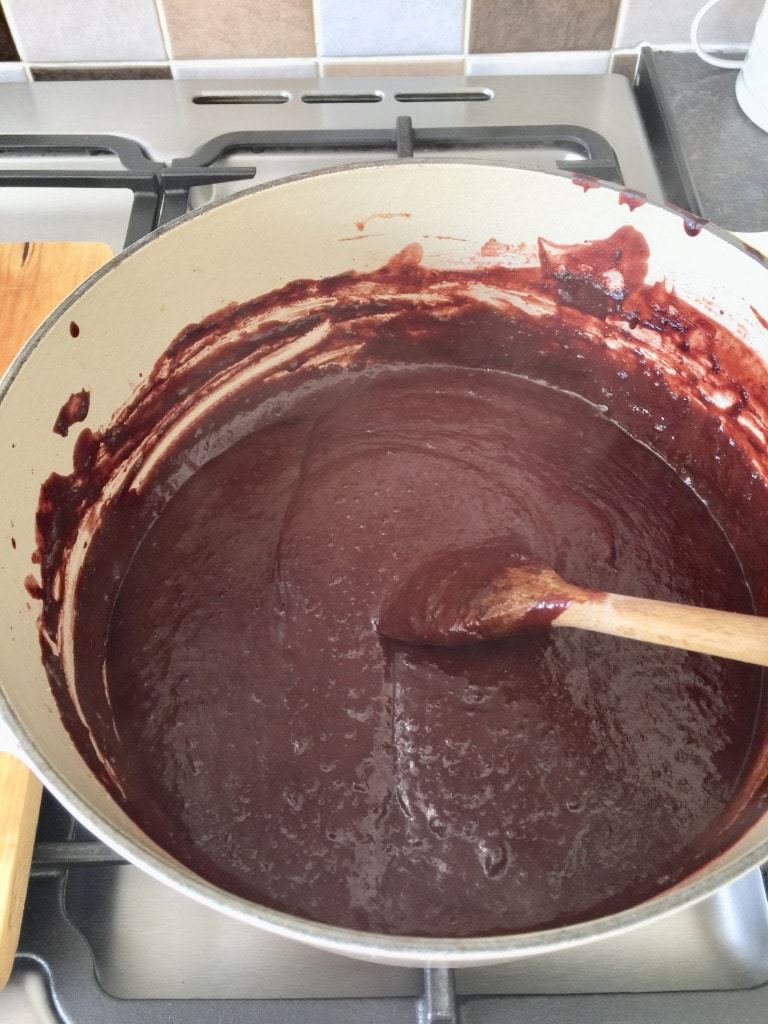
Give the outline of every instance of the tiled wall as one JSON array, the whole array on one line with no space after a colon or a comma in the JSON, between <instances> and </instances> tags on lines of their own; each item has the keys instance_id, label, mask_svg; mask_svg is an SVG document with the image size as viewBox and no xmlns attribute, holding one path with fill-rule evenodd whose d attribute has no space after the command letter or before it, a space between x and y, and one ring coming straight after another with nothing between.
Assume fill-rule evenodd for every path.
<instances>
[{"instance_id":1,"label":"tiled wall","mask_svg":"<svg viewBox=\"0 0 768 1024\"><path fill-rule=\"evenodd\" d=\"M126 77L239 77L403 73L462 74L568 69L585 71L605 69L611 48L631 48L640 43L685 44L692 17L702 0L394 0L3 0L0 15L0 80ZM747 43L763 0L722 0L703 25L702 38L714 44L739 45Z\"/></svg>"}]
</instances>

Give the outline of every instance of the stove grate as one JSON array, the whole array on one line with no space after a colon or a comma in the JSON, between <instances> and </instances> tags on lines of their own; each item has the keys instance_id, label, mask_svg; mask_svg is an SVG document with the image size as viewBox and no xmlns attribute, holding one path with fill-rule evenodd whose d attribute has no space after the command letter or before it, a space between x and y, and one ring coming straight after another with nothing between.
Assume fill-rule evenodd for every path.
<instances>
[{"instance_id":1,"label":"stove grate","mask_svg":"<svg viewBox=\"0 0 768 1024\"><path fill-rule=\"evenodd\" d=\"M616 153L603 136L588 128L572 125L542 125L436 128L414 128L411 117L400 116L392 129L328 129L232 132L212 138L191 155L165 163L153 160L138 140L109 134L75 135L12 134L0 136L0 157L39 155L51 156L107 154L118 158L121 167L108 169L17 169L0 166L0 187L79 188L129 189L134 194L124 246L129 246L156 228L171 222L187 212L190 189L197 186L247 180L255 176L258 168L224 166L219 162L233 150L257 154L265 152L394 152L398 158L411 158L419 153L452 152L479 146L508 151L558 147L575 152L574 160L558 160L556 165L617 183L623 182Z\"/></svg>"},{"instance_id":2,"label":"stove grate","mask_svg":"<svg viewBox=\"0 0 768 1024\"><path fill-rule=\"evenodd\" d=\"M274 131L237 131L216 136L201 146L190 156L173 160L173 168L210 168L228 154L234 152L259 153L269 151L293 152L322 151L346 151L395 152L398 157L406 158L438 152L458 153L463 149L484 147L490 150L565 149L577 153L577 159L556 161L560 169L573 170L619 184L623 182L617 155L605 138L596 131L577 125L471 126L428 128L415 128L410 116L399 116L393 129L317 129Z\"/></svg>"},{"instance_id":3,"label":"stove grate","mask_svg":"<svg viewBox=\"0 0 768 1024\"><path fill-rule=\"evenodd\" d=\"M246 167L230 168L189 167L180 172L162 163L152 160L137 140L112 135L0 135L0 156L37 155L51 156L108 154L117 157L123 167L117 169L89 170L0 168L0 187L85 188L130 189L134 195L125 241L126 248L156 228L186 211L186 195L192 186L247 179L253 176L255 169ZM184 198L184 208L180 210L177 198L182 191Z\"/></svg>"}]
</instances>

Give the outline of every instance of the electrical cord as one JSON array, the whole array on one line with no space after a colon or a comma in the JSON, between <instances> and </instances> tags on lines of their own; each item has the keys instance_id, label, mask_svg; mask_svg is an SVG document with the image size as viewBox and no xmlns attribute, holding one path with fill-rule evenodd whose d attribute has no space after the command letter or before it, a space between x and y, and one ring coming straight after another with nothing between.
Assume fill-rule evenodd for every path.
<instances>
[{"instance_id":1,"label":"electrical cord","mask_svg":"<svg viewBox=\"0 0 768 1024\"><path fill-rule=\"evenodd\" d=\"M708 64L720 68L741 68L744 63L744 59L731 59L718 57L704 50L698 40L699 27L703 19L720 0L707 0L697 13L692 21L690 33L690 41L697 55Z\"/></svg>"}]
</instances>

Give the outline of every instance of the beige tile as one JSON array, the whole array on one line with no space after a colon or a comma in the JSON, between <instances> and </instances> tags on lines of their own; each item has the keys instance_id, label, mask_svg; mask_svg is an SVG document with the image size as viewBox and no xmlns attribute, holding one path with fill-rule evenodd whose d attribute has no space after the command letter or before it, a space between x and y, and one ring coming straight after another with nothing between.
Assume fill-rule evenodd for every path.
<instances>
[{"instance_id":1,"label":"beige tile","mask_svg":"<svg viewBox=\"0 0 768 1024\"><path fill-rule=\"evenodd\" d=\"M470 52L477 53L521 52L529 51L540 52L564 50L603 50L611 47L620 0L473 0L471 12L470 39Z\"/></svg>"},{"instance_id":2,"label":"beige tile","mask_svg":"<svg viewBox=\"0 0 768 1024\"><path fill-rule=\"evenodd\" d=\"M675 0L671 3L660 3L656 0L625 0L625 8L619 28L616 46L623 47L635 46L642 42L658 44L671 43L688 43L690 36L690 26L695 15L703 4L703 0ZM764 0L724 0L707 14L701 24L699 35L700 42L706 47L719 43L728 44L746 43L750 40Z\"/></svg>"},{"instance_id":3,"label":"beige tile","mask_svg":"<svg viewBox=\"0 0 768 1024\"><path fill-rule=\"evenodd\" d=\"M175 59L204 58L212 59L227 58L284 57L314 56L315 52L312 0L160 0L167 25L171 55Z\"/></svg>"},{"instance_id":4,"label":"beige tile","mask_svg":"<svg viewBox=\"0 0 768 1024\"><path fill-rule=\"evenodd\" d=\"M389 61L379 59L367 60L334 60L326 59L323 63L323 76L366 76L370 77L389 76L410 76L419 75L452 76L464 74L464 62L462 58L446 59L441 58L436 60L428 59L395 60Z\"/></svg>"}]
</instances>

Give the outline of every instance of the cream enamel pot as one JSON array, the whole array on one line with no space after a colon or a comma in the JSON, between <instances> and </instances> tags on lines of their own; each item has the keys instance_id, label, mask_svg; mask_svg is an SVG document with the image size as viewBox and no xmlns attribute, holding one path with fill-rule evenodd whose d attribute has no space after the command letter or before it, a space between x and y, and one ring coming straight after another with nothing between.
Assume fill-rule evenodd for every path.
<instances>
[{"instance_id":1,"label":"cream enamel pot","mask_svg":"<svg viewBox=\"0 0 768 1024\"><path fill-rule=\"evenodd\" d=\"M714 315L768 363L768 332L753 310L768 311L768 270L744 246L708 228L689 235L679 213L647 203L631 210L612 186L582 189L571 178L495 166L432 161L362 166L291 179L276 185L241 193L156 233L115 258L64 302L28 342L0 383L0 467L4 512L0 536L0 712L8 730L6 745L17 744L23 757L55 796L92 832L150 875L208 906L253 925L334 952L390 964L448 966L494 963L587 942L626 930L701 899L768 858L768 814L761 817L730 849L675 887L642 904L618 914L557 929L487 938L431 939L385 936L327 926L250 903L203 881L156 846L131 821L87 768L62 724L41 662L37 623L39 608L23 587L35 543L34 524L40 484L52 471L69 472L77 429L64 440L50 429L64 398L86 386L92 394L86 427L107 423L181 328L232 302L242 302L295 279L324 277L349 270L374 270L414 240L422 245L427 266L463 266L490 237L517 247L507 258L519 264L535 261L538 236L566 243L606 237L626 223L640 230L650 245L649 280L666 280L682 298ZM82 328L75 345L68 329L72 319Z\"/></svg>"}]
</instances>

